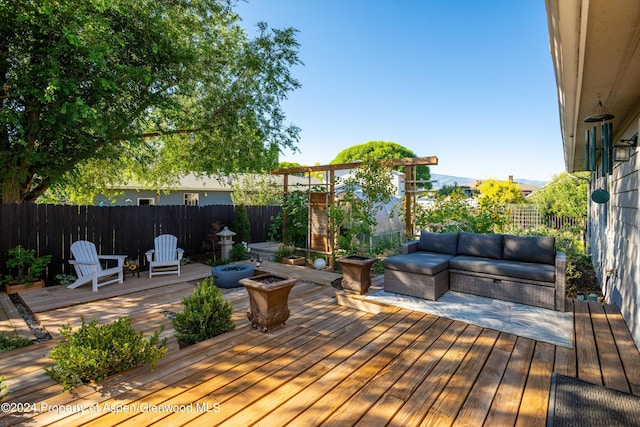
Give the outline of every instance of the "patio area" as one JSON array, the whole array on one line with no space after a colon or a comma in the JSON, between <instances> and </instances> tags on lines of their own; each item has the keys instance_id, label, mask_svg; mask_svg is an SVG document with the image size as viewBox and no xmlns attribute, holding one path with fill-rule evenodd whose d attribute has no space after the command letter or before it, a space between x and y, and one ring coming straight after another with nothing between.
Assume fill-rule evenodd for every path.
<instances>
[{"instance_id":1,"label":"patio area","mask_svg":"<svg viewBox=\"0 0 640 427\"><path fill-rule=\"evenodd\" d=\"M640 355L616 306L577 300L574 309L574 345L571 349L410 310L356 301L358 309L336 304L336 290L329 285L337 277L334 273L264 262L261 270L281 273L283 269L300 280L289 297L290 317L284 328L265 334L252 329L246 316L248 297L243 287L224 295L234 307L236 330L179 351L169 319L162 312L181 310L181 298L191 293L197 280L210 274L210 267L194 264L185 266L181 277L127 278L123 285L110 285L93 294L89 286L73 290L60 287L28 292L21 296L54 339L1 355L0 370L9 389L4 403L23 404L24 413L0 413L0 425L147 425L158 422L162 425L386 425L546 425L551 381L554 372L640 396ZM132 318L134 327L149 334L163 326L170 350L154 370L142 367L118 374L97 385L86 385L66 393L42 372L52 361L47 357L63 324L80 325L80 316L106 323L124 315Z\"/></svg>"}]
</instances>

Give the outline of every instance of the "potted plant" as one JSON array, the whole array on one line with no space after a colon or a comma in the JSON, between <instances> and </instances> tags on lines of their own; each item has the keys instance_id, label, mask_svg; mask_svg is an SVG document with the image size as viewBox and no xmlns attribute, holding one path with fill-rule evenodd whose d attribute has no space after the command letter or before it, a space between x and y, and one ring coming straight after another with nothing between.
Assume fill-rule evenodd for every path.
<instances>
[{"instance_id":1,"label":"potted plant","mask_svg":"<svg viewBox=\"0 0 640 427\"><path fill-rule=\"evenodd\" d=\"M234 329L235 325L232 319L232 307L230 303L223 299L221 290L215 286L212 278L208 277L198 283L196 288L192 294L183 298L183 311L176 313L172 321L175 332L175 336L178 341L180 348L200 342Z\"/></svg>"},{"instance_id":2,"label":"potted plant","mask_svg":"<svg viewBox=\"0 0 640 427\"><path fill-rule=\"evenodd\" d=\"M328 215L333 225L333 232L336 237L337 253L346 255L335 260L340 264L343 273L342 286L344 290L360 294L366 293L371 285L370 269L377 259L370 255L368 240L375 230L377 223L376 214L381 205L389 202L394 190L391 180L391 162L370 159L362 162L352 175L345 179L342 188L342 193L337 203L329 207Z\"/></svg>"},{"instance_id":3,"label":"potted plant","mask_svg":"<svg viewBox=\"0 0 640 427\"><path fill-rule=\"evenodd\" d=\"M15 276L11 274L5 276L4 280L5 284L5 289L8 294L11 294L32 288L40 288L44 287L44 281L41 277L51 260L51 255L37 257L34 249L26 249L19 245L7 251L8 257L6 262L6 266L11 272L15 273Z\"/></svg>"},{"instance_id":4,"label":"potted plant","mask_svg":"<svg viewBox=\"0 0 640 427\"><path fill-rule=\"evenodd\" d=\"M305 257L294 254L293 246L287 245L281 245L274 253L274 257L275 261L288 265L298 265L302 266L306 265L306 261Z\"/></svg>"}]
</instances>

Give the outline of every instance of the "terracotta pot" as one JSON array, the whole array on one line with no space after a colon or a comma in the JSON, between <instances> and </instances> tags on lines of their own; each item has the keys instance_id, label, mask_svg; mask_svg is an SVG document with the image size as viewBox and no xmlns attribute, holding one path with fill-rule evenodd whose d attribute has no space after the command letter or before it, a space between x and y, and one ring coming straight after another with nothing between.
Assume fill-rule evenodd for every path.
<instances>
[{"instance_id":1,"label":"terracotta pot","mask_svg":"<svg viewBox=\"0 0 640 427\"><path fill-rule=\"evenodd\" d=\"M18 284L17 282L13 282L13 284L9 282L5 284L5 289L7 294L13 294L34 289L39 289L44 288L45 283L43 279L31 282Z\"/></svg>"},{"instance_id":2,"label":"terracotta pot","mask_svg":"<svg viewBox=\"0 0 640 427\"><path fill-rule=\"evenodd\" d=\"M297 279L291 279L267 273L262 275L252 277L240 280L240 282L247 290L250 302L250 306L247 315L253 327L263 332L267 332L284 326L285 322L289 317L290 312L288 308L288 296L293 286L297 283Z\"/></svg>"},{"instance_id":3,"label":"terracotta pot","mask_svg":"<svg viewBox=\"0 0 640 427\"><path fill-rule=\"evenodd\" d=\"M341 266L343 276L341 284L345 291L360 294L365 294L368 290L371 284L371 280L370 271L371 267L375 262L377 258L352 255L338 259L337 261Z\"/></svg>"}]
</instances>

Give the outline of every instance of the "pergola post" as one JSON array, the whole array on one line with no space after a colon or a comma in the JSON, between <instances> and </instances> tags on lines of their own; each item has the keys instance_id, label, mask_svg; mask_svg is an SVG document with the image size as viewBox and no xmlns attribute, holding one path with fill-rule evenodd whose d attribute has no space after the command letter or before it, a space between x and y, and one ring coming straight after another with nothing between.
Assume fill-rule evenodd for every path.
<instances>
[{"instance_id":1,"label":"pergola post","mask_svg":"<svg viewBox=\"0 0 640 427\"><path fill-rule=\"evenodd\" d=\"M405 185L406 233L407 237L411 237L413 233L414 221L414 209L416 193L416 185L418 181L416 178L417 166L438 165L438 159L435 155L428 157L420 157L397 159L390 160L393 166L402 166L406 168ZM288 174L297 173L329 172L329 197L327 203L328 209L335 204L335 171L357 168L361 166L361 161L348 163L327 165L307 166L272 170L271 174L275 175L280 174L284 174L284 201L287 201L288 185ZM328 252L332 254L335 248L335 237L332 232L327 237ZM286 210L283 212L283 243L287 243L284 235L286 233L287 221L287 215ZM335 224L329 222L329 230L334 230ZM332 266L332 260L328 263Z\"/></svg>"}]
</instances>

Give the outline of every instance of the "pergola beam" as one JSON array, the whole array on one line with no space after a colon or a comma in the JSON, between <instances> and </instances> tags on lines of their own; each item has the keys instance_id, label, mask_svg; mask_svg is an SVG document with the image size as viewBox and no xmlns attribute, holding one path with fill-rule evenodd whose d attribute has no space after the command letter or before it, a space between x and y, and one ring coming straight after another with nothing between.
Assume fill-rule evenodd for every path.
<instances>
[{"instance_id":1,"label":"pergola beam","mask_svg":"<svg viewBox=\"0 0 640 427\"><path fill-rule=\"evenodd\" d=\"M363 162L360 161L348 163L312 166L304 166L291 168L277 169L271 171L271 174L275 175L282 174L288 174L329 171L342 170L356 168ZM421 157L397 159L391 160L393 166L411 166L434 165L438 165L438 158L435 156L431 156L427 157Z\"/></svg>"}]
</instances>

